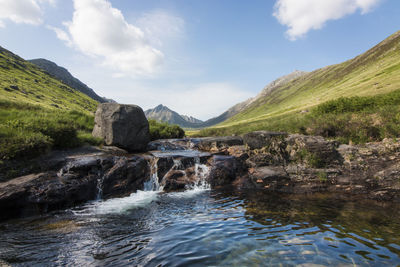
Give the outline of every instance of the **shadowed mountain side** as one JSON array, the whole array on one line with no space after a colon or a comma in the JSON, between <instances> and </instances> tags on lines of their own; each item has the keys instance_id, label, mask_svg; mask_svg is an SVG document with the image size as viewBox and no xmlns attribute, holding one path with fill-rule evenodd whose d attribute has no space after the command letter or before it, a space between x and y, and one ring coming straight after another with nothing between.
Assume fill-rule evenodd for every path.
<instances>
[{"instance_id":1,"label":"shadowed mountain side","mask_svg":"<svg viewBox=\"0 0 400 267\"><path fill-rule=\"evenodd\" d=\"M85 84L78 79L71 75L69 71L53 62L45 59L33 59L28 61L36 65L48 73L52 76L66 84L72 88L77 90L85 94L95 100L101 103L108 102L115 102L114 100L105 98L100 96L95 93L93 89L90 88Z\"/></svg>"}]
</instances>

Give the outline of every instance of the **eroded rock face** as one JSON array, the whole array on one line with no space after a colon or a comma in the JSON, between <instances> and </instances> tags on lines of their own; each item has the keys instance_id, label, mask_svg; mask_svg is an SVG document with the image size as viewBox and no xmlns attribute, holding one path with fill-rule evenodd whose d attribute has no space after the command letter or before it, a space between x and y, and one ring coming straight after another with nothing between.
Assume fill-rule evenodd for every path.
<instances>
[{"instance_id":1,"label":"eroded rock face","mask_svg":"<svg viewBox=\"0 0 400 267\"><path fill-rule=\"evenodd\" d=\"M137 156L133 156L128 158L124 157L119 158L114 164L112 168L107 171L102 178L102 197L107 198L117 196L129 195L129 194L138 190L143 190L144 182L148 179L150 174L150 170L148 162L142 157Z\"/></svg>"},{"instance_id":2,"label":"eroded rock face","mask_svg":"<svg viewBox=\"0 0 400 267\"><path fill-rule=\"evenodd\" d=\"M143 157L137 156L130 156L132 157L105 155L100 156L94 155L88 156L81 156L66 163L58 172L54 171L49 171L38 174L33 174L17 178L11 180L0 184L0 220L15 217L19 217L39 214L54 210L70 207L99 197L99 191L103 191L103 198L124 196L143 188L144 181L149 178L149 166L147 162Z\"/></svg>"},{"instance_id":3,"label":"eroded rock face","mask_svg":"<svg viewBox=\"0 0 400 267\"><path fill-rule=\"evenodd\" d=\"M131 151L145 151L150 140L149 125L143 111L139 106L133 105L125 105L114 103L103 103L98 106L95 117L95 124L92 135L96 137L103 138L106 145L116 146Z\"/></svg>"}]
</instances>

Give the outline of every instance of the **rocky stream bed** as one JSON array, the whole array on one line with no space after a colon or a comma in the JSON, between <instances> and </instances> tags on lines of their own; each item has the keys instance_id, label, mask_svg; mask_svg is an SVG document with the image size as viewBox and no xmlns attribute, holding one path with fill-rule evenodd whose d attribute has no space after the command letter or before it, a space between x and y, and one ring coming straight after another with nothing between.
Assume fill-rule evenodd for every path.
<instances>
[{"instance_id":1,"label":"rocky stream bed","mask_svg":"<svg viewBox=\"0 0 400 267\"><path fill-rule=\"evenodd\" d=\"M400 141L388 139L378 143L370 143L363 145L340 145L336 142L326 140L321 137L265 132L261 131L247 134L243 136L199 138L155 141L148 144L148 153L132 154L114 147L92 148L54 153L38 160L41 167L40 172L22 176L0 183L0 220L28 216L74 206L90 200L127 196L139 190L147 190L180 191L198 186L208 186L212 188L232 185L236 188L299 194L306 194L322 192L337 192L378 200L400 202Z\"/></svg>"}]
</instances>

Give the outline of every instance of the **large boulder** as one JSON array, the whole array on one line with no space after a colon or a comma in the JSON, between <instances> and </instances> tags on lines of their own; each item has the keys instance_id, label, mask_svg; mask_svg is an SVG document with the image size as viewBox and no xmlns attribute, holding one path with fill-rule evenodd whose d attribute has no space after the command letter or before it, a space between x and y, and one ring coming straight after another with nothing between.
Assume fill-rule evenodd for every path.
<instances>
[{"instance_id":1,"label":"large boulder","mask_svg":"<svg viewBox=\"0 0 400 267\"><path fill-rule=\"evenodd\" d=\"M106 145L112 145L131 151L144 151L146 148L150 140L149 125L144 113L140 107L135 105L125 105L114 103L103 103L98 106L95 117L95 124L92 135L95 137L103 138Z\"/></svg>"}]
</instances>

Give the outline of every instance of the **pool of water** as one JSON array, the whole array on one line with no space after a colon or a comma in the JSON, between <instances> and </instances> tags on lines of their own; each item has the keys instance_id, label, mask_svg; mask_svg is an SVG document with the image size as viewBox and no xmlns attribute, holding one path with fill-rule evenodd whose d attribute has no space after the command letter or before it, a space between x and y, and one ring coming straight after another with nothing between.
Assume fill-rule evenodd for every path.
<instances>
[{"instance_id":1,"label":"pool of water","mask_svg":"<svg viewBox=\"0 0 400 267\"><path fill-rule=\"evenodd\" d=\"M313 264L325 266L400 266L400 205L347 199L333 195L294 196L270 194L255 191L209 190L196 189L181 193L139 192L128 197L88 203L76 208L43 216L9 221L0 224L0 259L14 266L52 266L56 265L79 266L288 266L298 265L309 266Z\"/></svg>"}]
</instances>

